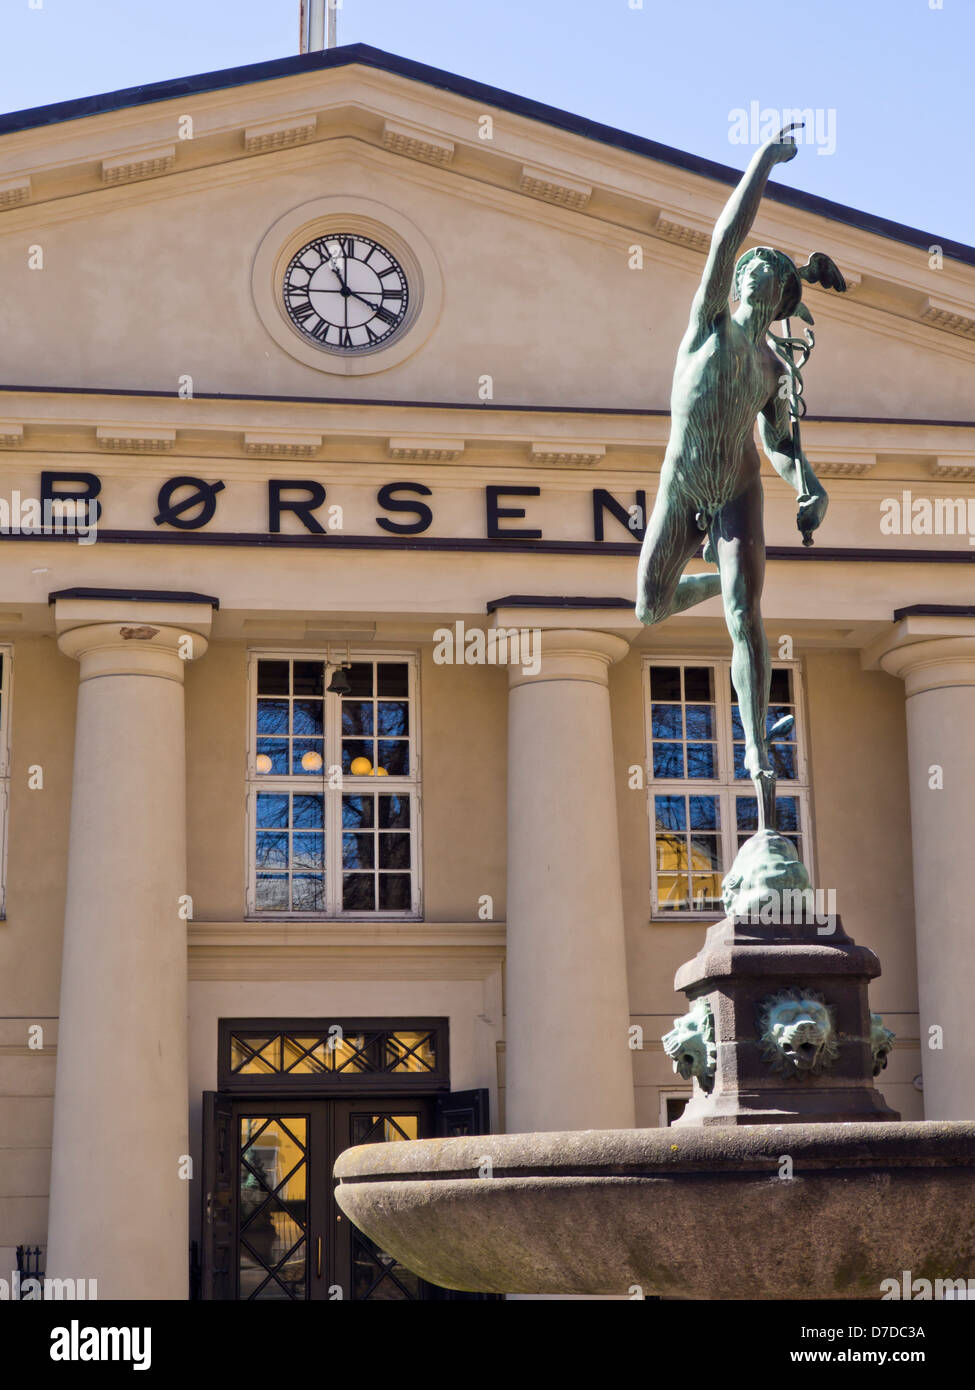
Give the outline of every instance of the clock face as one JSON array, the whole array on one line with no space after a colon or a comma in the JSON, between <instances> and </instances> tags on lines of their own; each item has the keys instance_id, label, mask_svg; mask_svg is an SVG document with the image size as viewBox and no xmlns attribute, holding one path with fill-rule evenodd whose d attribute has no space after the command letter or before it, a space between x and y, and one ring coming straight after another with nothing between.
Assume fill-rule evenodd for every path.
<instances>
[{"instance_id":1,"label":"clock face","mask_svg":"<svg viewBox=\"0 0 975 1390\"><path fill-rule=\"evenodd\" d=\"M341 353L355 353L374 348L388 340L405 320L410 295L405 272L392 254L374 240L358 234L337 233L316 238L296 253L284 274L283 301L290 319L302 334L320 346Z\"/></svg>"}]
</instances>

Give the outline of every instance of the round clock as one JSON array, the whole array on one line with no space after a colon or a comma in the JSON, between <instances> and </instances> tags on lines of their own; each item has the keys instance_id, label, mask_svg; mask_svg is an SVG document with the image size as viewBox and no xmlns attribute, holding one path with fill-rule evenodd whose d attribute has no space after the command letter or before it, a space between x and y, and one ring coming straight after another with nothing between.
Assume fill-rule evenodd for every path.
<instances>
[{"instance_id":1,"label":"round clock","mask_svg":"<svg viewBox=\"0 0 975 1390\"><path fill-rule=\"evenodd\" d=\"M358 353L376 348L390 339L406 319L410 293L405 273L396 258L376 241L356 233L337 233L320 236L303 246L290 260L283 278L283 302L291 322L307 338L323 348L339 353Z\"/></svg>"}]
</instances>

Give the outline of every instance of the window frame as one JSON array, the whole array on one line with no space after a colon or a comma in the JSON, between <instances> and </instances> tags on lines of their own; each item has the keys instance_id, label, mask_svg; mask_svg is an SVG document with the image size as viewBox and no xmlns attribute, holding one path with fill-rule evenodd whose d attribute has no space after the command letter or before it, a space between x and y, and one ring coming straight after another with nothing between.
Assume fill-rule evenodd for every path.
<instances>
[{"instance_id":1,"label":"window frame","mask_svg":"<svg viewBox=\"0 0 975 1390\"><path fill-rule=\"evenodd\" d=\"M341 765L341 697L331 701L324 692L323 745L323 767L320 775L260 773L256 769L257 746L258 664L261 660L327 662L327 650L255 647L248 649L247 697L248 701L248 737L245 774L246 800L246 836L245 920L265 922L368 922L422 920L423 905L422 888L422 796L419 664L417 652L398 648L352 650L346 662L406 663L408 680L407 700L410 711L410 774L383 777L381 789L374 777L343 774L341 787L328 786L329 766ZM325 907L321 910L305 911L289 909L259 910L256 899L257 865L257 796L260 791L322 793L324 800ZM342 905L342 844L341 813L342 797L356 791L408 795L410 803L410 856L411 902L410 909L343 910Z\"/></svg>"},{"instance_id":2,"label":"window frame","mask_svg":"<svg viewBox=\"0 0 975 1390\"><path fill-rule=\"evenodd\" d=\"M713 908L670 909L659 904L654 795L698 795L717 796L720 815L719 843L726 874L737 853L737 824L734 796L754 792L751 780L734 778L734 742L731 715L731 657L691 653L678 654L646 652L642 665L645 737L645 778L650 854L651 921L665 922L716 921L723 917L723 911ZM653 772L653 741L650 673L652 666L711 667L715 672L715 702L717 778L655 778ZM771 669L786 669L792 672L793 704L796 716L796 779L778 782L777 794L796 796L799 814L799 832L803 848L803 861L813 881L815 872L807 744L807 718L800 660L772 659Z\"/></svg>"}]
</instances>

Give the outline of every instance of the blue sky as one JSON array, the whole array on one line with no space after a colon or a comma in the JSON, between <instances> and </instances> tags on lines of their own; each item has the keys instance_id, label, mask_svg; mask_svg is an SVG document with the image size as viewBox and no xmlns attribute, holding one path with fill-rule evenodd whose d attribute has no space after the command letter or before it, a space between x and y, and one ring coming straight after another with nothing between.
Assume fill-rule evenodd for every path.
<instances>
[{"instance_id":1,"label":"blue sky","mask_svg":"<svg viewBox=\"0 0 975 1390\"><path fill-rule=\"evenodd\" d=\"M343 0L338 15L339 43L362 42L441 67L737 167L745 165L748 149L729 140L732 110L807 107L823 112L821 147L829 148L828 123L834 122L835 150L821 155L813 144L777 173L780 181L961 242L975 245L975 192L972 170L971 62L975 49L975 0L412 0L410 0ZM0 0L1 110L8 111L157 80L279 57L297 52L299 0Z\"/></svg>"}]
</instances>

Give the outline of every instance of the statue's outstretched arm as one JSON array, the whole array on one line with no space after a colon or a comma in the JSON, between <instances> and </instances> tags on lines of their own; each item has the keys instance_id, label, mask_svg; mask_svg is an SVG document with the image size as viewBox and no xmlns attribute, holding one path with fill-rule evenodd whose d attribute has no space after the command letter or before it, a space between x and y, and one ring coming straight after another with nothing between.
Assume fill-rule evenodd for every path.
<instances>
[{"instance_id":1,"label":"statue's outstretched arm","mask_svg":"<svg viewBox=\"0 0 975 1390\"><path fill-rule=\"evenodd\" d=\"M692 319L704 317L708 322L726 310L732 287L732 278L738 251L756 216L770 173L776 164L789 161L796 155L798 147L789 134L791 126L759 148L721 214L715 226L702 281L692 307Z\"/></svg>"}]
</instances>

